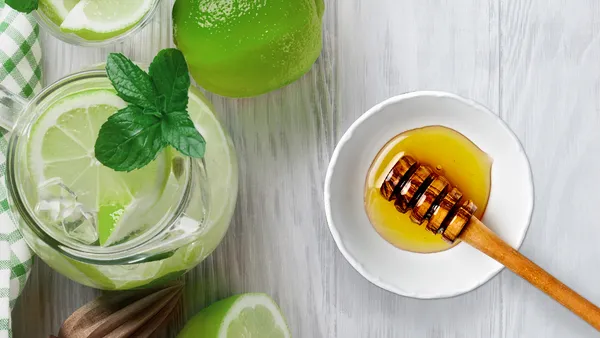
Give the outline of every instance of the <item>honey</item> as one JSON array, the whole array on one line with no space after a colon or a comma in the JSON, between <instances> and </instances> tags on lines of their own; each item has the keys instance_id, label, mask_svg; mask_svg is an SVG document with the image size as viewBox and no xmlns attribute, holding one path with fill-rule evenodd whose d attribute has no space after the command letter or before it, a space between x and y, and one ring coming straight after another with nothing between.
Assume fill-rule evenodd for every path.
<instances>
[{"instance_id":1,"label":"honey","mask_svg":"<svg viewBox=\"0 0 600 338\"><path fill-rule=\"evenodd\" d=\"M431 168L435 174L445 177L469 199L475 203L477 210L474 215L481 219L486 208L491 188L491 175L492 159L465 136L454 130L443 126L430 126L403 132L392 139L379 151L368 172L366 180L364 201L367 214L376 231L386 240L400 249L420 253L430 253L446 250L452 246L440 237L425 229L426 223L418 225L411 221L409 214L399 212L394 205L381 195L380 188L387 175L401 157L405 155L413 156L421 163Z\"/></svg>"}]
</instances>

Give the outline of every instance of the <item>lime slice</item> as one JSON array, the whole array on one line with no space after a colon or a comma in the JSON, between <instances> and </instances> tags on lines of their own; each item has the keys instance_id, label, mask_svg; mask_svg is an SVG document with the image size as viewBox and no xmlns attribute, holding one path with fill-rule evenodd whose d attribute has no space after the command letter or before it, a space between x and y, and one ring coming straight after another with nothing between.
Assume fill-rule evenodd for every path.
<instances>
[{"instance_id":1,"label":"lime slice","mask_svg":"<svg viewBox=\"0 0 600 338\"><path fill-rule=\"evenodd\" d=\"M144 18L154 5L157 0L82 0L76 4L65 18L60 27L62 31L74 33L87 40L105 40L119 35L127 31L133 27Z\"/></svg>"},{"instance_id":2,"label":"lime slice","mask_svg":"<svg viewBox=\"0 0 600 338\"><path fill-rule=\"evenodd\" d=\"M38 201L51 205L59 198L63 201L69 197L88 213L97 215L97 232L100 245L110 245L139 229L143 225L131 220L128 215L141 208L149 209L160 197L171 172L170 155L166 152L161 152L156 159L144 168L127 173L115 171L104 166L94 158L94 144L101 126L112 114L126 105L115 93L109 90L91 89L66 96L58 101L42 114L32 127L28 145L28 160L30 173L39 188ZM66 234L76 237L76 232ZM120 236L112 236L116 232ZM93 221L87 226L93 226Z\"/></svg>"},{"instance_id":3,"label":"lime slice","mask_svg":"<svg viewBox=\"0 0 600 338\"><path fill-rule=\"evenodd\" d=\"M39 5L39 9L51 20L56 24L60 26L66 17L69 13L75 6L80 0L40 0Z\"/></svg>"},{"instance_id":4,"label":"lime slice","mask_svg":"<svg viewBox=\"0 0 600 338\"><path fill-rule=\"evenodd\" d=\"M177 338L194 338L198 337L209 338L238 338L242 337L253 338L290 338L291 334L280 310L273 300L267 295L258 293L250 293L231 297L218 302L201 311L189 321L180 333Z\"/></svg>"}]
</instances>

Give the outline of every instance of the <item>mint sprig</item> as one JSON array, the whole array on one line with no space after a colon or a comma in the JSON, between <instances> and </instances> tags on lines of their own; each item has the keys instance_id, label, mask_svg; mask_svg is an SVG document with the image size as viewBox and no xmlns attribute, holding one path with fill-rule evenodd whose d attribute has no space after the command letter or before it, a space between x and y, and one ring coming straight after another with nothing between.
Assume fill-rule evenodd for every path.
<instances>
[{"instance_id":1,"label":"mint sprig","mask_svg":"<svg viewBox=\"0 0 600 338\"><path fill-rule=\"evenodd\" d=\"M104 165L118 171L130 171L141 168L153 161L163 148L170 145L184 155L196 158L203 158L207 146L205 140L195 127L187 111L190 82L188 68L182 53L176 49L166 49L159 52L150 65L149 75L122 54L113 53L108 56L106 71L119 97L128 103L127 107L120 110L109 118L102 126L95 144L95 157Z\"/></svg>"},{"instance_id":2,"label":"mint sprig","mask_svg":"<svg viewBox=\"0 0 600 338\"><path fill-rule=\"evenodd\" d=\"M6 0L5 3L12 8L17 11L25 13L29 13L38 8L38 0Z\"/></svg>"}]
</instances>

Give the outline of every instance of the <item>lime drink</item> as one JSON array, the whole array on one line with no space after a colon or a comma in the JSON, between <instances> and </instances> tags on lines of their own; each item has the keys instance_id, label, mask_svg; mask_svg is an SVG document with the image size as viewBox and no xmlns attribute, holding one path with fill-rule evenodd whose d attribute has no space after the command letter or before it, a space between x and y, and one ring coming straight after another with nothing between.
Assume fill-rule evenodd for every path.
<instances>
[{"instance_id":1,"label":"lime drink","mask_svg":"<svg viewBox=\"0 0 600 338\"><path fill-rule=\"evenodd\" d=\"M141 27L148 21L158 4L161 0L129 0L125 1L119 0L39 0L39 8L36 13L38 21L56 36L68 42L84 45L94 45L113 42L122 38L135 29Z\"/></svg>"},{"instance_id":2,"label":"lime drink","mask_svg":"<svg viewBox=\"0 0 600 338\"><path fill-rule=\"evenodd\" d=\"M237 195L238 170L235 151L230 139L214 114L211 106L201 93L192 86L189 91L188 113L194 124L207 141L206 155L203 159L188 158L171 147L164 148L152 162L140 169L120 172L104 166L94 157L94 144L103 123L126 104L116 93L104 71L95 70L73 75L49 87L31 103L14 130L21 136L10 138L7 182L10 201L25 239L35 253L51 267L71 279L88 286L108 290L130 289L162 283L181 275L207 257L221 241L230 223Z\"/></svg>"}]
</instances>

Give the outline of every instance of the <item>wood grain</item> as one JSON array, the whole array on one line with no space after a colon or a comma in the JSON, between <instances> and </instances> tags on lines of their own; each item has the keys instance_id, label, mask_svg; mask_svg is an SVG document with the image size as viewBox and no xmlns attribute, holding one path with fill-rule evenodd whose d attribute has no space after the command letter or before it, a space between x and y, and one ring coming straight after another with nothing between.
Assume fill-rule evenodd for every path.
<instances>
[{"instance_id":1,"label":"wood grain","mask_svg":"<svg viewBox=\"0 0 600 338\"><path fill-rule=\"evenodd\" d=\"M590 218L600 206L600 196L592 191L594 185L589 183L590 174L600 172L600 135L597 130L600 123L600 4L596 1L501 0L500 15L501 115L509 124L522 142L532 165L536 198L533 219L521 252L540 265L552 270L555 276L596 304L600 304L600 273L597 268L600 246L595 243L600 233L600 227ZM503 315L506 325L504 334L508 337L597 337L598 333L576 316L532 288L527 282L507 271L502 275Z\"/></svg>"},{"instance_id":2,"label":"wood grain","mask_svg":"<svg viewBox=\"0 0 600 338\"><path fill-rule=\"evenodd\" d=\"M259 291L270 293L282 307L296 338L509 337L595 337L597 333L588 325L510 272L505 272L474 291L460 297L428 301L399 297L377 288L361 277L340 255L327 229L322 202L322 186L329 158L337 141L352 122L371 106L393 95L414 90L445 90L472 98L502 115L523 142L533 166L536 189L536 210L523 252L596 303L600 302L600 273L594 269L600 256L600 227L587 220L600 203L600 197L589 183L590 174L600 172L600 134L595 132L600 124L600 10L597 0L328 0L324 31L324 51L311 72L297 82L281 90L257 98L236 100L209 95L234 141L240 157L240 192L235 217L226 238L213 255L186 276L185 305L175 322L161 337L174 337L187 319L209 303L238 292ZM58 332L61 321L99 293L56 274L38 260L28 285L13 314L15 338L35 338ZM159 16L137 36L121 45L101 49L73 47L45 35L43 41L46 84L87 65L103 61L109 51L120 51L140 61L150 61L159 49L172 46L169 1L164 1Z\"/></svg>"},{"instance_id":3,"label":"wood grain","mask_svg":"<svg viewBox=\"0 0 600 338\"><path fill-rule=\"evenodd\" d=\"M539 266L524 256L506 243L480 221L476 217L472 217L458 237L465 242L499 262L512 271L539 289L577 315L589 323L591 326L600 331L600 309L595 305L557 279Z\"/></svg>"}]
</instances>

